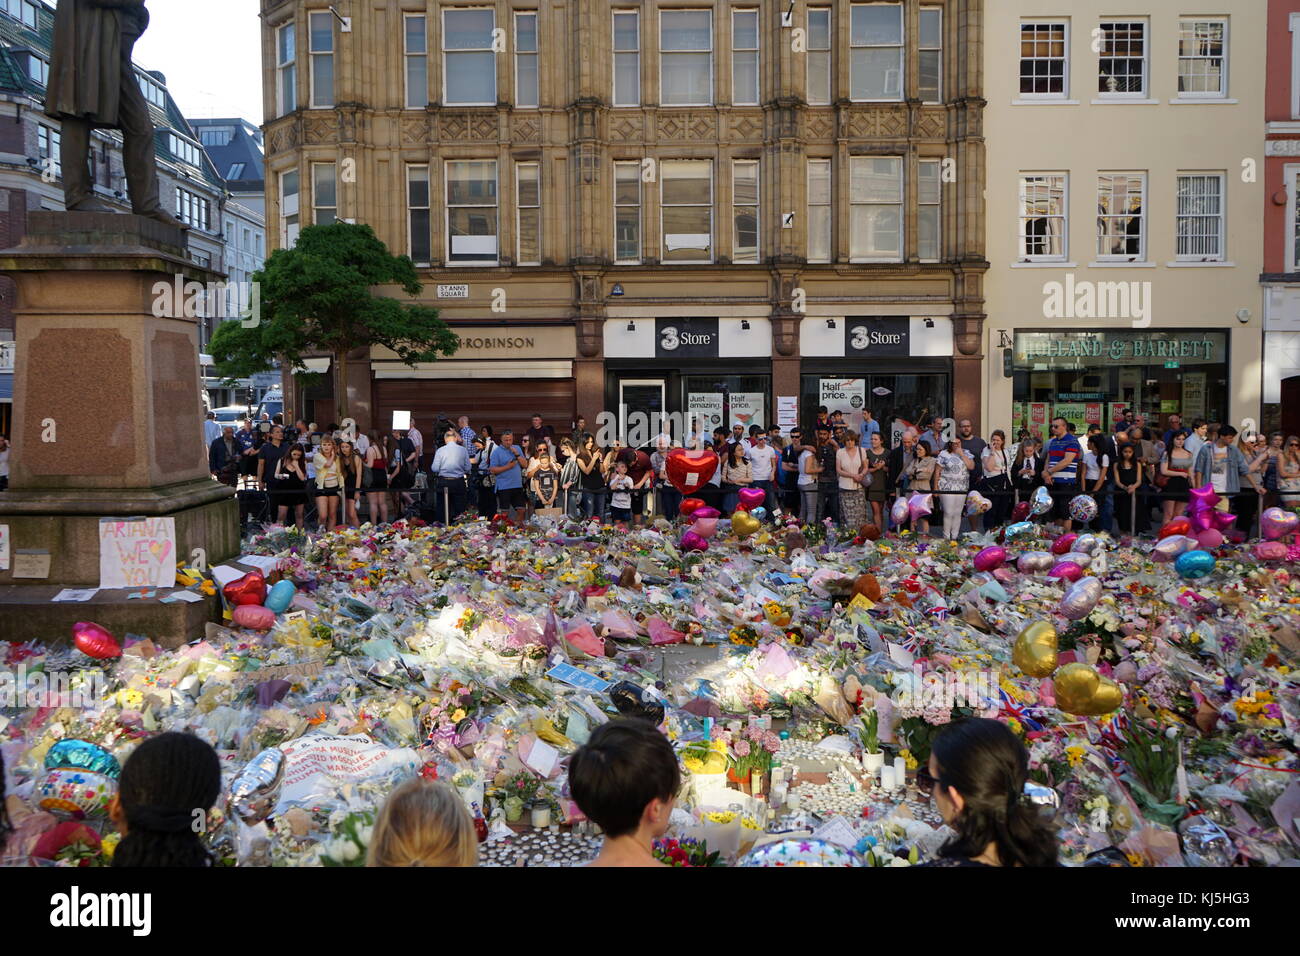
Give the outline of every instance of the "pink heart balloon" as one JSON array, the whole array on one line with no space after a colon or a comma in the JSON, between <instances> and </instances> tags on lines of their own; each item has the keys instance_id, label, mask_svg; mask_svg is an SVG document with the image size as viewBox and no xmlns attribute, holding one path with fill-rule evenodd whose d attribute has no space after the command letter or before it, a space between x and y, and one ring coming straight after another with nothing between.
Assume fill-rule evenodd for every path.
<instances>
[{"instance_id":1,"label":"pink heart balloon","mask_svg":"<svg viewBox=\"0 0 1300 956\"><path fill-rule=\"evenodd\" d=\"M680 549L683 551L698 551L702 552L708 549L708 541L692 530L688 530L683 533L680 543Z\"/></svg>"},{"instance_id":2,"label":"pink heart balloon","mask_svg":"<svg viewBox=\"0 0 1300 956\"><path fill-rule=\"evenodd\" d=\"M1048 572L1048 576L1054 578L1074 582L1080 579L1084 573L1084 569L1079 565L1073 562L1062 561L1058 563Z\"/></svg>"},{"instance_id":3,"label":"pink heart balloon","mask_svg":"<svg viewBox=\"0 0 1300 956\"><path fill-rule=\"evenodd\" d=\"M1293 533L1300 527L1300 517L1296 514L1277 507L1272 507L1265 510L1261 516L1261 531L1264 538L1274 540Z\"/></svg>"},{"instance_id":4,"label":"pink heart balloon","mask_svg":"<svg viewBox=\"0 0 1300 956\"><path fill-rule=\"evenodd\" d=\"M237 626L260 631L267 631L274 626L276 619L275 612L261 605L253 604L241 604L235 608L232 614L233 623Z\"/></svg>"},{"instance_id":5,"label":"pink heart balloon","mask_svg":"<svg viewBox=\"0 0 1300 956\"><path fill-rule=\"evenodd\" d=\"M1225 540L1223 534L1218 530L1214 528L1210 528L1196 533L1195 538L1200 549L1209 551L1221 546Z\"/></svg>"},{"instance_id":6,"label":"pink heart balloon","mask_svg":"<svg viewBox=\"0 0 1300 956\"><path fill-rule=\"evenodd\" d=\"M1256 558L1262 561L1277 561L1286 560L1288 553L1288 546L1280 541L1262 541L1255 544L1253 552Z\"/></svg>"},{"instance_id":7,"label":"pink heart balloon","mask_svg":"<svg viewBox=\"0 0 1300 956\"><path fill-rule=\"evenodd\" d=\"M122 653L122 648L111 634L100 625L90 622L75 622L72 629L75 647L88 656L98 660L120 657Z\"/></svg>"},{"instance_id":8,"label":"pink heart balloon","mask_svg":"<svg viewBox=\"0 0 1300 956\"><path fill-rule=\"evenodd\" d=\"M702 538L707 539L712 537L716 534L719 518L700 518L697 511L697 516L691 526L688 533L693 532Z\"/></svg>"},{"instance_id":9,"label":"pink heart balloon","mask_svg":"<svg viewBox=\"0 0 1300 956\"><path fill-rule=\"evenodd\" d=\"M975 557L973 562L975 570L981 572L988 572L999 568L1007 559L1007 550L1000 546L989 546L982 549Z\"/></svg>"},{"instance_id":10,"label":"pink heart balloon","mask_svg":"<svg viewBox=\"0 0 1300 956\"><path fill-rule=\"evenodd\" d=\"M1051 552L1056 555L1063 555L1071 551L1074 541L1078 538L1078 534L1074 533L1067 533L1057 538L1053 543L1051 547Z\"/></svg>"},{"instance_id":11,"label":"pink heart balloon","mask_svg":"<svg viewBox=\"0 0 1300 956\"><path fill-rule=\"evenodd\" d=\"M766 501L766 493L764 489L758 488L747 487L739 489L738 496L738 507L743 510L748 511L760 506Z\"/></svg>"}]
</instances>

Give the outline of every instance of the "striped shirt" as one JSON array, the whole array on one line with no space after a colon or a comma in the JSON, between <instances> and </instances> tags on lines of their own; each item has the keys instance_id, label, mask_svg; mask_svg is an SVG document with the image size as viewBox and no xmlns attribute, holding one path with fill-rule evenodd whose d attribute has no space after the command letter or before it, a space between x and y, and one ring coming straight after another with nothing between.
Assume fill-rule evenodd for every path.
<instances>
[{"instance_id":1,"label":"striped shirt","mask_svg":"<svg viewBox=\"0 0 1300 956\"><path fill-rule=\"evenodd\" d=\"M1060 464L1068 454L1073 453L1075 457L1072 461L1053 474L1053 484L1067 484L1077 481L1077 471L1083 455L1081 446L1075 436L1068 435L1051 439L1048 445L1048 470Z\"/></svg>"}]
</instances>

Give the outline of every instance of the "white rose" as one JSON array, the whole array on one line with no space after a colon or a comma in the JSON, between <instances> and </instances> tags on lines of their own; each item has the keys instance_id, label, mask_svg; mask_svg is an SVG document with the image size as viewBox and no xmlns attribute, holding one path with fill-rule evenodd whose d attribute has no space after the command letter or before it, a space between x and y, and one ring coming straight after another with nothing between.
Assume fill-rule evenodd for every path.
<instances>
[{"instance_id":1,"label":"white rose","mask_svg":"<svg viewBox=\"0 0 1300 956\"><path fill-rule=\"evenodd\" d=\"M356 844L350 840L345 840L341 849L341 858L345 861L351 861L356 859L360 856L360 851Z\"/></svg>"}]
</instances>

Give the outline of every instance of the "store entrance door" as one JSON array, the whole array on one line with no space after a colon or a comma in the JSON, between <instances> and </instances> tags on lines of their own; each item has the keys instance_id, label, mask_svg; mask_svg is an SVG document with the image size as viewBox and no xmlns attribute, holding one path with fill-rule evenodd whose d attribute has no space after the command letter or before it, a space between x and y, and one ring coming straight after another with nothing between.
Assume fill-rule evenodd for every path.
<instances>
[{"instance_id":1,"label":"store entrance door","mask_svg":"<svg viewBox=\"0 0 1300 956\"><path fill-rule=\"evenodd\" d=\"M666 379L625 379L619 381L619 438L623 442L634 447L640 447L650 444L661 431L665 410Z\"/></svg>"}]
</instances>

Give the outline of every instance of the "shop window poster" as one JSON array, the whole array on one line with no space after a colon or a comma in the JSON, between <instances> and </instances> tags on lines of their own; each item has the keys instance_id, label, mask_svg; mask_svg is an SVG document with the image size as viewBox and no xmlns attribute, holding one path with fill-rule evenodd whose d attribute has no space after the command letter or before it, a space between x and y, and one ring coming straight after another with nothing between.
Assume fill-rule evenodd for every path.
<instances>
[{"instance_id":1,"label":"shop window poster","mask_svg":"<svg viewBox=\"0 0 1300 956\"><path fill-rule=\"evenodd\" d=\"M819 384L819 404L827 407L829 414L840 410L847 419L858 418L860 412L866 405L866 378L854 379L820 379Z\"/></svg>"},{"instance_id":2,"label":"shop window poster","mask_svg":"<svg viewBox=\"0 0 1300 956\"><path fill-rule=\"evenodd\" d=\"M1185 423L1189 425L1193 420L1206 418L1206 385L1207 377L1205 372L1185 372L1182 378L1182 416Z\"/></svg>"},{"instance_id":3,"label":"shop window poster","mask_svg":"<svg viewBox=\"0 0 1300 956\"><path fill-rule=\"evenodd\" d=\"M747 431L751 425L766 427L764 417L765 393L733 392L729 394L729 415L732 424L740 423Z\"/></svg>"}]
</instances>

